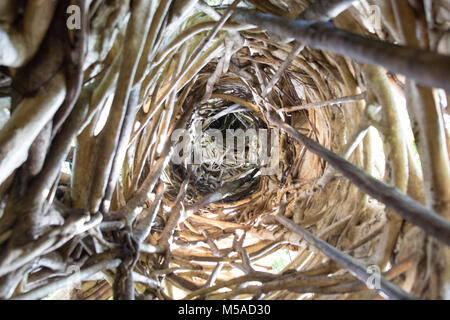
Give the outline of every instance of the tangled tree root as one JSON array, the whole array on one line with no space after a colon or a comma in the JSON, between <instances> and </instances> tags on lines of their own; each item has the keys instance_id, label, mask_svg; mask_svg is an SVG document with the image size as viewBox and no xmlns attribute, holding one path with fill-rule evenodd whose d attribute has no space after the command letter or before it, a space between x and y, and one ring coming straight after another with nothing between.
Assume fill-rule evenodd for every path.
<instances>
[{"instance_id":1,"label":"tangled tree root","mask_svg":"<svg viewBox=\"0 0 450 320\"><path fill-rule=\"evenodd\" d=\"M450 276L450 133L447 101L450 88L449 1L364 0L208 1L199 0L5 1L0 4L0 299L41 299L51 297L75 299L260 299L447 299ZM70 18L76 28L68 28Z\"/></svg>"}]
</instances>

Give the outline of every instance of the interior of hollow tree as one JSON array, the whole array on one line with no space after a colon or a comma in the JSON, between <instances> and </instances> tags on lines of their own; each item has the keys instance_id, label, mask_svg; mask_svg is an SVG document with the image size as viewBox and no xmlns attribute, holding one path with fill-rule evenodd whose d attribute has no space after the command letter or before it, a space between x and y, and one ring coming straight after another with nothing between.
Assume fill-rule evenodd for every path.
<instances>
[{"instance_id":1,"label":"interior of hollow tree","mask_svg":"<svg viewBox=\"0 0 450 320\"><path fill-rule=\"evenodd\" d=\"M450 299L450 116L448 104L450 89L450 0L95 0L28 1L2 0L0 7L0 299L158 300L191 299L323 300L328 299Z\"/></svg>"}]
</instances>

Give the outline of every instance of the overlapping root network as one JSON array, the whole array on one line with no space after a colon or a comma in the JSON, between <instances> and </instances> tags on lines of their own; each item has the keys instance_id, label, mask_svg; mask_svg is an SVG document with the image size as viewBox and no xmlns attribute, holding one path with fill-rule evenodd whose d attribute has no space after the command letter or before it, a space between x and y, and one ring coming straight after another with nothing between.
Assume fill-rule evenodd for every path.
<instances>
[{"instance_id":1,"label":"overlapping root network","mask_svg":"<svg viewBox=\"0 0 450 320\"><path fill-rule=\"evenodd\" d=\"M6 0L0 6L0 299L42 299L50 296L77 299L377 299L445 298L450 274L450 188L448 99L450 1L344 0L322 1L290 0L204 1L200 0L22 1Z\"/></svg>"}]
</instances>

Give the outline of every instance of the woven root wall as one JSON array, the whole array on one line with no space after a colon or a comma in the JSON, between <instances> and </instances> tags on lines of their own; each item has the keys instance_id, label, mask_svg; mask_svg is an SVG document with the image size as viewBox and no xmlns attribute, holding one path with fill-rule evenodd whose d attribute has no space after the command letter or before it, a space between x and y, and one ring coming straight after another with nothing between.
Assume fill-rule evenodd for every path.
<instances>
[{"instance_id":1,"label":"woven root wall","mask_svg":"<svg viewBox=\"0 0 450 320\"><path fill-rule=\"evenodd\" d=\"M449 1L348 1L262 0L234 1L73 1L78 7L80 29L66 30L67 7L71 2L7 1L0 6L0 105L2 112L0 138L0 299L30 299L55 298L84 299L366 299L448 298L450 217L449 118L447 103L449 80L440 81L449 67ZM237 152L203 134L213 128L225 135L227 129L279 130L279 155L274 144L268 149L279 165L275 173L264 174L265 163L231 164L223 160L227 153L237 157ZM174 163L175 133L180 128L188 132L185 142L206 155L202 164ZM305 24L291 27L287 19L298 18ZM315 26L307 23L332 20Z\"/></svg>"}]
</instances>

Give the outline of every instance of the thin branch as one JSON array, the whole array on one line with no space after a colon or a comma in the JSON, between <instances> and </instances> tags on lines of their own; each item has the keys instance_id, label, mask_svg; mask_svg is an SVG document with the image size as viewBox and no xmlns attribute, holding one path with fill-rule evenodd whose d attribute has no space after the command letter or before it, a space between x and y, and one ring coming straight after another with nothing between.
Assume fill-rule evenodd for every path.
<instances>
[{"instance_id":1,"label":"thin branch","mask_svg":"<svg viewBox=\"0 0 450 320\"><path fill-rule=\"evenodd\" d=\"M303 105L295 106L284 108L277 110L279 112L290 112L302 110L305 110L313 108L318 108L328 106L336 105L346 103L356 102L362 100L364 100L366 96L366 92L361 94L348 96L331 100L325 101L314 102Z\"/></svg>"},{"instance_id":2,"label":"thin branch","mask_svg":"<svg viewBox=\"0 0 450 320\"><path fill-rule=\"evenodd\" d=\"M353 275L360 280L365 283L369 280L372 274L367 272L367 267L363 265L355 259L340 251L296 224L284 216L276 215L275 219L281 224L291 231L297 234L321 251L321 252L334 261L339 265L350 272ZM415 299L414 297L407 293L397 286L380 275L380 291L392 299Z\"/></svg>"}]
</instances>

